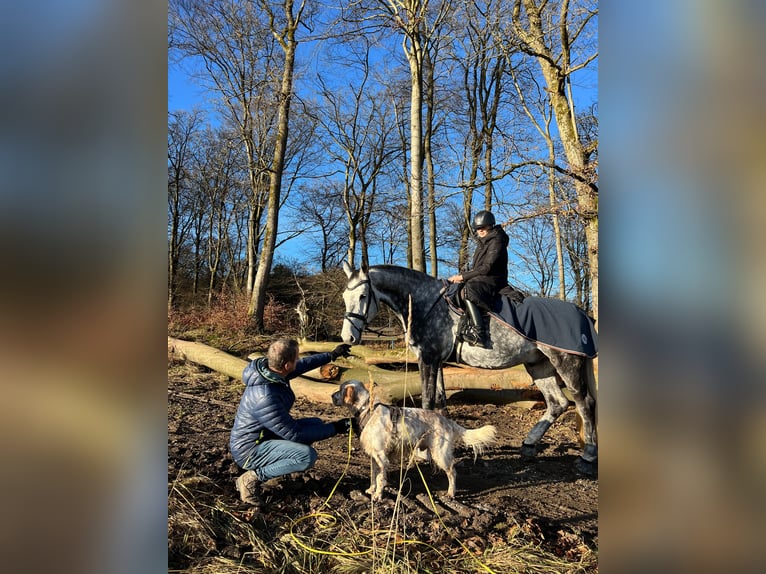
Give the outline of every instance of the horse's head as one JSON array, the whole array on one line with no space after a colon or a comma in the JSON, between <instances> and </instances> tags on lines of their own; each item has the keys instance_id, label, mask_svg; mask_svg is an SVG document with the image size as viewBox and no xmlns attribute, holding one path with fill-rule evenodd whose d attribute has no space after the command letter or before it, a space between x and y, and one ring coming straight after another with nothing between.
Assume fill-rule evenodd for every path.
<instances>
[{"instance_id":1,"label":"horse's head","mask_svg":"<svg viewBox=\"0 0 766 574\"><path fill-rule=\"evenodd\" d=\"M343 295L346 310L341 335L344 342L350 344L356 344L361 343L362 333L367 324L377 315L379 308L379 302L369 278L368 270L364 268L354 271L347 262L343 263L343 268L349 280Z\"/></svg>"}]
</instances>

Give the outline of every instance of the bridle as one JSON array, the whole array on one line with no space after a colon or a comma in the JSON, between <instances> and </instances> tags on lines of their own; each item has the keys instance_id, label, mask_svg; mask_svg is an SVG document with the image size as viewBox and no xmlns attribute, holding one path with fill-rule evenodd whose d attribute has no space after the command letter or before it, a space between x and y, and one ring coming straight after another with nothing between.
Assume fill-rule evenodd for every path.
<instances>
[{"instance_id":1,"label":"bridle","mask_svg":"<svg viewBox=\"0 0 766 574\"><path fill-rule=\"evenodd\" d=\"M346 312L344 316L344 320L348 320L352 327L358 330L360 339L363 331L367 329L380 335L383 333L367 327L369 313L372 301L374 298L376 310L379 308L379 302L374 289L369 278L365 278L354 285L346 288L347 291L352 291L363 285L369 285L369 294L363 314ZM421 320L425 320L429 316L443 296L449 284L445 281L437 296ZM362 321L361 327L357 327L351 319L357 319Z\"/></svg>"},{"instance_id":2,"label":"bridle","mask_svg":"<svg viewBox=\"0 0 766 574\"><path fill-rule=\"evenodd\" d=\"M377 310L379 306L373 287L369 278L360 281L352 287L351 286L347 287L346 291L352 291L365 284L369 286L369 296L367 299L363 314L346 312L344 316L344 320L348 320L352 327L358 330L360 339L363 332L367 324L372 300L375 299L375 306ZM352 319L357 319L362 321L361 327L359 327L354 323Z\"/></svg>"}]
</instances>

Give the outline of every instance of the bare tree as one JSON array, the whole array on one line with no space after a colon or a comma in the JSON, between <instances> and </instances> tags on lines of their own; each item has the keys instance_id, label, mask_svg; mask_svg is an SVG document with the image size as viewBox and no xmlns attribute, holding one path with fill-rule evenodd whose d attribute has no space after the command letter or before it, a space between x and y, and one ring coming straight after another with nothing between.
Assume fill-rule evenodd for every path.
<instances>
[{"instance_id":1,"label":"bare tree","mask_svg":"<svg viewBox=\"0 0 766 574\"><path fill-rule=\"evenodd\" d=\"M410 77L409 160L408 192L410 209L408 231L410 242L408 257L408 266L426 272L425 253L423 193L424 142L423 131L423 112L424 98L423 94L425 57L431 40L451 11L451 0L443 0L433 6L429 0L364 0L353 4L357 24L362 27L370 22L377 22L380 27L393 30L402 37L402 47L409 66Z\"/></svg>"},{"instance_id":2,"label":"bare tree","mask_svg":"<svg viewBox=\"0 0 766 574\"><path fill-rule=\"evenodd\" d=\"M220 96L221 107L225 117L237 129L245 150L250 194L247 247L247 291L252 294L255 279L260 239L262 234L261 221L266 204L269 178L269 150L273 149L274 110L275 74L274 41L263 13L255 2L233 2L226 0L169 0L169 29L173 37L172 46L178 53L201 62L204 70L199 79L214 89Z\"/></svg>"},{"instance_id":3,"label":"bare tree","mask_svg":"<svg viewBox=\"0 0 766 574\"><path fill-rule=\"evenodd\" d=\"M594 20L598 13L597 2L593 0L561 0L556 2L536 0L514 0L512 15L514 37L519 40L519 48L536 59L545 81L560 139L577 194L578 204L577 210L585 225L592 294L592 314L598 319L598 189L595 168L590 162L590 156L577 130L575 106L571 91L571 77L574 72L585 67L597 58L598 54L595 44L590 42L590 34L594 33Z\"/></svg>"},{"instance_id":4,"label":"bare tree","mask_svg":"<svg viewBox=\"0 0 766 574\"><path fill-rule=\"evenodd\" d=\"M405 260L408 250L407 229L409 221L409 209L407 203L390 193L389 196L379 202L379 206L375 213L375 217L369 228L369 236L375 239L375 245L379 246L381 259L384 264L392 264L396 263L401 253L405 252Z\"/></svg>"},{"instance_id":5,"label":"bare tree","mask_svg":"<svg viewBox=\"0 0 766 574\"><path fill-rule=\"evenodd\" d=\"M552 232L552 221L550 217L550 209L546 203L548 187L544 168L537 166L532 183L527 190L525 204L515 208L519 215L513 218L511 224L506 227L510 240L509 246L514 264L509 267L509 280L511 284L523 286L524 290L542 297L551 296L557 288L557 267L554 236Z\"/></svg>"},{"instance_id":6,"label":"bare tree","mask_svg":"<svg viewBox=\"0 0 766 574\"><path fill-rule=\"evenodd\" d=\"M356 71L356 78L349 74L350 79L341 91L326 83L321 74L318 78L322 103L319 120L327 137L326 152L343 169L343 186L341 192L347 222L348 242L347 261L354 266L358 247L363 265L369 264L367 231L375 205L379 179L396 158L400 150L394 145L393 138L396 122L391 122L389 105L390 99L386 89L370 82L370 46L366 41L362 50L348 65Z\"/></svg>"},{"instance_id":7,"label":"bare tree","mask_svg":"<svg viewBox=\"0 0 766 574\"><path fill-rule=\"evenodd\" d=\"M523 284L527 286L529 291L543 297L550 297L556 283L556 266L555 255L550 226L550 222L542 218L531 218L509 229L512 240L514 258L516 262L512 275L511 282L515 284ZM528 283L525 278L531 279L532 284Z\"/></svg>"},{"instance_id":8,"label":"bare tree","mask_svg":"<svg viewBox=\"0 0 766 574\"><path fill-rule=\"evenodd\" d=\"M267 218L262 249L248 313L252 314L256 331L263 332L264 328L263 315L266 302L266 291L275 249L281 196L283 171L285 164L290 122L290 108L293 96L295 56L298 44L296 32L304 16L305 1L299 2L297 8L294 0L284 0L280 12L274 11L270 3L265 0L259 0L268 18L268 29L283 51L284 55L281 83L278 96L278 117L273 159L269 172L269 184Z\"/></svg>"},{"instance_id":9,"label":"bare tree","mask_svg":"<svg viewBox=\"0 0 766 574\"><path fill-rule=\"evenodd\" d=\"M509 64L505 53L497 47L491 24L500 17L503 2L491 0L480 5L469 3L462 6L457 16L464 25L462 34L456 37L453 47L453 60L460 83L458 90L461 97L455 104L455 112L459 125L463 125L461 168L462 174L462 200L463 216L460 222L461 241L458 250L458 269L464 269L468 262L468 251L471 234L471 218L476 190L483 186L482 209L492 209L493 195L494 152L500 116L508 109L504 91L504 84Z\"/></svg>"},{"instance_id":10,"label":"bare tree","mask_svg":"<svg viewBox=\"0 0 766 574\"><path fill-rule=\"evenodd\" d=\"M194 168L195 141L199 136L202 118L200 113L189 113L180 111L168 113L168 239L169 243L168 258L168 309L174 306L177 288L179 259L181 255L181 248L193 223L194 204L195 200L191 186L191 174Z\"/></svg>"},{"instance_id":11,"label":"bare tree","mask_svg":"<svg viewBox=\"0 0 766 574\"><path fill-rule=\"evenodd\" d=\"M570 287L566 295L584 309L591 308L590 274L588 272L588 251L584 225L582 219L570 211L562 214L560 218L561 237L563 246L569 262L568 268L571 273Z\"/></svg>"},{"instance_id":12,"label":"bare tree","mask_svg":"<svg viewBox=\"0 0 766 574\"><path fill-rule=\"evenodd\" d=\"M558 295L560 299L566 300L566 292L565 265L563 254L562 237L555 189L557 184L557 175L553 167L556 163L556 153L555 144L551 129L551 123L553 119L551 104L536 80L532 74L527 74L525 69L517 69L511 68L510 73L522 106L531 123L544 141L548 156L547 160L549 165L546 169L548 188L548 198L553 229L556 252L558 276Z\"/></svg>"},{"instance_id":13,"label":"bare tree","mask_svg":"<svg viewBox=\"0 0 766 574\"><path fill-rule=\"evenodd\" d=\"M439 125L437 118L438 107L436 81L435 62L439 49L438 39L434 39L429 50L424 52L423 89L425 114L424 121L423 146L423 154L426 171L425 175L426 191L426 213L428 225L429 246L428 251L430 258L430 272L433 277L438 276L438 259L439 231L437 227L437 209L439 202L436 191L435 140Z\"/></svg>"},{"instance_id":14,"label":"bare tree","mask_svg":"<svg viewBox=\"0 0 766 574\"><path fill-rule=\"evenodd\" d=\"M345 210L342 198L342 190L339 185L329 183L312 187L304 191L297 209L301 216L318 236L318 255L321 273L327 272L330 268L338 266L347 254L346 242L349 234L344 233Z\"/></svg>"},{"instance_id":15,"label":"bare tree","mask_svg":"<svg viewBox=\"0 0 766 574\"><path fill-rule=\"evenodd\" d=\"M239 176L237 168L241 161L237 153L238 147L226 130L208 130L204 147L206 153L200 157L200 166L198 178L198 186L206 201L206 260L208 276L207 299L208 307L212 302L216 281L219 280L223 289L222 267L227 252L231 252L229 230L233 223L236 194L239 183Z\"/></svg>"}]
</instances>

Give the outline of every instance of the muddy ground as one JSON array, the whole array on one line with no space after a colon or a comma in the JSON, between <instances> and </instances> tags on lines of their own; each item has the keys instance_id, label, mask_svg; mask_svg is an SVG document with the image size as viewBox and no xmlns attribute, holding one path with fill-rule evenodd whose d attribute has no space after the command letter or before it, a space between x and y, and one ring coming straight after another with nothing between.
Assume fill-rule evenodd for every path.
<instances>
[{"instance_id":1,"label":"muddy ground","mask_svg":"<svg viewBox=\"0 0 766 574\"><path fill-rule=\"evenodd\" d=\"M574 567L559 570L597 572L598 537L598 478L586 478L575 471L574 462L580 451L576 429L576 414L571 406L542 440L541 452L535 460L521 459L518 446L542 413L542 403L533 408L509 405L475 404L450 398L447 415L468 428L491 424L498 428L498 442L474 463L472 451L462 446L458 448L457 504L443 499L448 484L445 475L436 468L423 467L423 475L439 507L435 513L418 470L409 470L403 489L403 527L409 536L446 552L464 543L477 552L501 544L512 535L522 537ZM280 537L294 520L323 508L343 516L364 518L370 511L370 502L364 491L369 485L370 462L354 438L349 462L348 437L339 436L315 444L320 456L314 468L306 473L283 477L265 484L265 506L258 512L240 502L234 484L239 472L226 447L243 383L195 365L173 363L168 370L168 486L173 500L173 486L197 476L216 506L258 527L263 536ZM254 549L252 541L236 539L236 534L211 536L199 549L188 543L189 536L169 505L169 569L193 569L195 564L219 555L246 564ZM344 416L339 408L298 399L294 409L295 416L317 416L330 421ZM375 507L376 519L383 524L393 515L395 492L389 491L387 501ZM390 470L389 487L398 485L399 469ZM328 383L328 395L337 389L336 383Z\"/></svg>"}]
</instances>

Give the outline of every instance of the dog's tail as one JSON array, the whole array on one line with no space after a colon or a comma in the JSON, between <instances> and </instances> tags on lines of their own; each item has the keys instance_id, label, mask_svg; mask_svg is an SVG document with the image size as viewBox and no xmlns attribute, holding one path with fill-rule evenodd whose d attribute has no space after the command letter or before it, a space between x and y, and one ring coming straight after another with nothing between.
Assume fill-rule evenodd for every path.
<instances>
[{"instance_id":1,"label":"dog's tail","mask_svg":"<svg viewBox=\"0 0 766 574\"><path fill-rule=\"evenodd\" d=\"M497 431L495 426L491 425L486 425L476 429L464 429L464 433L462 435L462 439L465 445L473 448L474 452L474 461L476 460L477 456L483 452L485 447L487 447L495 441L497 436Z\"/></svg>"}]
</instances>

